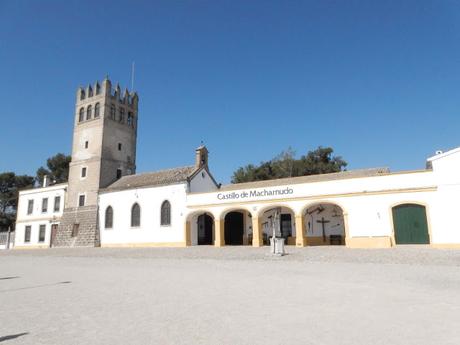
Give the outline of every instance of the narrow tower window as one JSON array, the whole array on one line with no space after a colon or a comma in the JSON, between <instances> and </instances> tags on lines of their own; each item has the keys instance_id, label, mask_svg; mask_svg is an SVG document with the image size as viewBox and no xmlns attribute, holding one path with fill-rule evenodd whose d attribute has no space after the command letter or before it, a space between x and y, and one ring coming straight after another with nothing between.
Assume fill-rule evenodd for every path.
<instances>
[{"instance_id":1,"label":"narrow tower window","mask_svg":"<svg viewBox=\"0 0 460 345\"><path fill-rule=\"evenodd\" d=\"M90 120L92 115L92 107L90 104L87 108L86 120Z\"/></svg>"},{"instance_id":2,"label":"narrow tower window","mask_svg":"<svg viewBox=\"0 0 460 345\"><path fill-rule=\"evenodd\" d=\"M85 204L85 195L79 195L79 207L83 207Z\"/></svg>"},{"instance_id":3,"label":"narrow tower window","mask_svg":"<svg viewBox=\"0 0 460 345\"><path fill-rule=\"evenodd\" d=\"M122 123L124 122L124 112L125 112L124 108L120 107L119 110L119 122Z\"/></svg>"},{"instance_id":4,"label":"narrow tower window","mask_svg":"<svg viewBox=\"0 0 460 345\"><path fill-rule=\"evenodd\" d=\"M86 177L87 173L87 168L85 167L83 167L81 171L81 177L84 178Z\"/></svg>"},{"instance_id":5,"label":"narrow tower window","mask_svg":"<svg viewBox=\"0 0 460 345\"><path fill-rule=\"evenodd\" d=\"M85 98L85 91L82 89L80 93L80 100L84 100Z\"/></svg>"},{"instance_id":6,"label":"narrow tower window","mask_svg":"<svg viewBox=\"0 0 460 345\"><path fill-rule=\"evenodd\" d=\"M127 125L129 126L133 126L133 116L132 112L128 112L127 121Z\"/></svg>"},{"instance_id":7,"label":"narrow tower window","mask_svg":"<svg viewBox=\"0 0 460 345\"><path fill-rule=\"evenodd\" d=\"M110 111L110 118L113 120L115 120L116 112L115 104L114 106L112 103Z\"/></svg>"},{"instance_id":8,"label":"narrow tower window","mask_svg":"<svg viewBox=\"0 0 460 345\"><path fill-rule=\"evenodd\" d=\"M96 103L95 106L94 113L94 117L97 118L100 116L100 103Z\"/></svg>"},{"instance_id":9,"label":"narrow tower window","mask_svg":"<svg viewBox=\"0 0 460 345\"><path fill-rule=\"evenodd\" d=\"M117 169L116 176L117 179L120 179L122 176L122 170L121 169Z\"/></svg>"},{"instance_id":10,"label":"narrow tower window","mask_svg":"<svg viewBox=\"0 0 460 345\"><path fill-rule=\"evenodd\" d=\"M85 149L87 149L89 145L89 142L87 141L85 141Z\"/></svg>"},{"instance_id":11,"label":"narrow tower window","mask_svg":"<svg viewBox=\"0 0 460 345\"><path fill-rule=\"evenodd\" d=\"M101 90L99 83L96 83L96 95L100 94L100 90Z\"/></svg>"},{"instance_id":12,"label":"narrow tower window","mask_svg":"<svg viewBox=\"0 0 460 345\"><path fill-rule=\"evenodd\" d=\"M79 115L79 122L82 122L84 119L84 108L82 108L84 107L80 108Z\"/></svg>"},{"instance_id":13,"label":"narrow tower window","mask_svg":"<svg viewBox=\"0 0 460 345\"><path fill-rule=\"evenodd\" d=\"M118 150L121 151L122 147L122 143L118 143Z\"/></svg>"}]
</instances>

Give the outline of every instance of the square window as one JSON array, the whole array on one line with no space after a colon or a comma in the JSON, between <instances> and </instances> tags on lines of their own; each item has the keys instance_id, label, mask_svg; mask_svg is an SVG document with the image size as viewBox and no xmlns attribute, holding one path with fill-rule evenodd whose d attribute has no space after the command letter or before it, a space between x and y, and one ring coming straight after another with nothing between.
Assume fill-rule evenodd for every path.
<instances>
[{"instance_id":1,"label":"square window","mask_svg":"<svg viewBox=\"0 0 460 345\"><path fill-rule=\"evenodd\" d=\"M81 207L85 205L85 195L79 195L79 206Z\"/></svg>"},{"instance_id":2,"label":"square window","mask_svg":"<svg viewBox=\"0 0 460 345\"><path fill-rule=\"evenodd\" d=\"M86 177L87 172L87 168L85 167L83 167L81 171L81 177L84 178Z\"/></svg>"}]
</instances>

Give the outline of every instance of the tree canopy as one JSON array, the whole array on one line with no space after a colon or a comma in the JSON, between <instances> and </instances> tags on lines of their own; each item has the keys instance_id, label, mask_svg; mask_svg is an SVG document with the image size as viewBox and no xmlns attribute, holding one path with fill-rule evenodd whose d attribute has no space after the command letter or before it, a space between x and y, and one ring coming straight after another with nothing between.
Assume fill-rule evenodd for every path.
<instances>
[{"instance_id":1,"label":"tree canopy","mask_svg":"<svg viewBox=\"0 0 460 345\"><path fill-rule=\"evenodd\" d=\"M39 185L46 174L47 175L51 183L62 183L68 181L69 168L69 164L71 160L71 156L66 155L61 153L59 153L49 158L48 157L46 164L47 168L43 167L43 166L38 169L36 173L36 181Z\"/></svg>"},{"instance_id":2,"label":"tree canopy","mask_svg":"<svg viewBox=\"0 0 460 345\"><path fill-rule=\"evenodd\" d=\"M16 217L17 204L18 200L18 191L23 188L32 187L34 183L34 179L32 176L22 175L18 176L13 172L5 172L0 174L0 229L6 229L13 224Z\"/></svg>"},{"instance_id":3,"label":"tree canopy","mask_svg":"<svg viewBox=\"0 0 460 345\"><path fill-rule=\"evenodd\" d=\"M306 155L302 155L299 159L296 159L294 150L290 148L282 152L271 160L262 162L258 165L249 164L238 169L234 172L231 181L233 183L238 183L291 177L311 175L338 172L345 170L347 163L342 157L333 155L333 149L330 147L319 147L312 151L308 151Z\"/></svg>"}]
</instances>

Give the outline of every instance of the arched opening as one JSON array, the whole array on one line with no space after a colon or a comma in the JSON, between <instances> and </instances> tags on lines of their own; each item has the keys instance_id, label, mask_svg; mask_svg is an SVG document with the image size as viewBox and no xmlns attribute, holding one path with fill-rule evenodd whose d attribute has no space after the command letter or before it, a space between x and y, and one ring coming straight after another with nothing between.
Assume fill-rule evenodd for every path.
<instances>
[{"instance_id":1,"label":"arched opening","mask_svg":"<svg viewBox=\"0 0 460 345\"><path fill-rule=\"evenodd\" d=\"M212 214L205 211L197 211L187 216L186 225L186 232L185 236L187 245L214 245L215 239L215 229L214 218Z\"/></svg>"},{"instance_id":2,"label":"arched opening","mask_svg":"<svg viewBox=\"0 0 460 345\"><path fill-rule=\"evenodd\" d=\"M236 211L231 211L226 214L224 220L224 239L225 245L243 245L252 244L252 226L251 215L248 211L242 210L234 210Z\"/></svg>"},{"instance_id":3,"label":"arched opening","mask_svg":"<svg viewBox=\"0 0 460 345\"><path fill-rule=\"evenodd\" d=\"M105 228L108 229L112 229L113 227L113 208L110 206L109 205L106 209L105 214Z\"/></svg>"},{"instance_id":4,"label":"arched opening","mask_svg":"<svg viewBox=\"0 0 460 345\"><path fill-rule=\"evenodd\" d=\"M346 234L344 216L342 208L336 204L330 203L318 203L310 206L304 211L304 222L305 226L304 228L306 239L306 245L345 245L345 238Z\"/></svg>"},{"instance_id":5,"label":"arched opening","mask_svg":"<svg viewBox=\"0 0 460 345\"><path fill-rule=\"evenodd\" d=\"M275 231L276 237L281 237L285 239L285 245L295 245L295 238L296 234L295 225L295 212L287 206L278 206L274 205L260 210L259 215L261 230L262 241L263 245L269 245L269 240Z\"/></svg>"},{"instance_id":6,"label":"arched opening","mask_svg":"<svg viewBox=\"0 0 460 345\"><path fill-rule=\"evenodd\" d=\"M395 240L395 244L429 244L430 242L426 210L425 206L416 204L402 204L392 208L393 221Z\"/></svg>"},{"instance_id":7,"label":"arched opening","mask_svg":"<svg viewBox=\"0 0 460 345\"><path fill-rule=\"evenodd\" d=\"M160 218L161 226L170 226L171 224L171 205L169 201L167 200L166 200L162 203L161 207L161 211Z\"/></svg>"}]
</instances>

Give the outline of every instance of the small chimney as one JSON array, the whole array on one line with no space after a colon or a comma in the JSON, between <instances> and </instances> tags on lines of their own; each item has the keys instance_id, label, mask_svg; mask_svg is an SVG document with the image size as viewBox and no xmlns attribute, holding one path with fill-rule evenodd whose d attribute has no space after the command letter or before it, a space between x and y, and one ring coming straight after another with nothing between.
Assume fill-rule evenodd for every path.
<instances>
[{"instance_id":1,"label":"small chimney","mask_svg":"<svg viewBox=\"0 0 460 345\"><path fill-rule=\"evenodd\" d=\"M195 163L195 167L198 168L209 165L208 164L208 152L207 148L203 145L202 145L196 149Z\"/></svg>"},{"instance_id":2,"label":"small chimney","mask_svg":"<svg viewBox=\"0 0 460 345\"><path fill-rule=\"evenodd\" d=\"M44 175L43 178L43 183L42 187L47 187L49 184L49 180L48 175Z\"/></svg>"}]
</instances>

